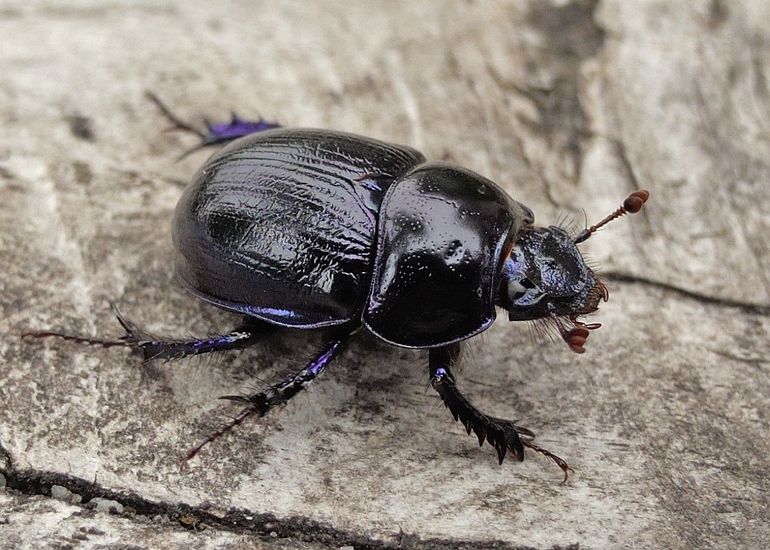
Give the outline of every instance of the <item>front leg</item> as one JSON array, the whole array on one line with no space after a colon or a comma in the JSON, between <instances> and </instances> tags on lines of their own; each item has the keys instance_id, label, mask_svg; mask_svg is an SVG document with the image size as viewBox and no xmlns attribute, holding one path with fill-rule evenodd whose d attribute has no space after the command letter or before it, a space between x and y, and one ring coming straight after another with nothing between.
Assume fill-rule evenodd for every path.
<instances>
[{"instance_id":1,"label":"front leg","mask_svg":"<svg viewBox=\"0 0 770 550\"><path fill-rule=\"evenodd\" d=\"M486 415L473 406L470 402L458 389L451 368L459 356L460 343L431 349L429 353L429 372L431 384L455 419L462 423L468 433L475 433L481 447L485 440L496 449L500 465L509 451L513 452L519 461L523 460L525 446L543 454L555 462L564 472L564 481L566 481L571 468L563 459L531 442L535 436L533 432L510 421Z\"/></svg>"}]
</instances>

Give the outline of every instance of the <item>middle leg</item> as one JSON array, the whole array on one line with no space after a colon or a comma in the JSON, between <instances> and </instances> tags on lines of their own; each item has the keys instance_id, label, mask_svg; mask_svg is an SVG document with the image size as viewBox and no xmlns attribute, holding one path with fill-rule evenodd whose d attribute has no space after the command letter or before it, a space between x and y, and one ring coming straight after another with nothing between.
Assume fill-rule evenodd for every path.
<instances>
[{"instance_id":1,"label":"middle leg","mask_svg":"<svg viewBox=\"0 0 770 550\"><path fill-rule=\"evenodd\" d=\"M187 453L184 461L188 461L198 454L203 447L231 431L248 418L254 416L264 416L277 406L285 404L306 387L325 371L333 359L342 353L351 333L349 330L341 329L327 344L322 352L305 367L262 391L252 395L242 396L233 395L220 398L245 404L243 410L224 426L212 433Z\"/></svg>"}]
</instances>

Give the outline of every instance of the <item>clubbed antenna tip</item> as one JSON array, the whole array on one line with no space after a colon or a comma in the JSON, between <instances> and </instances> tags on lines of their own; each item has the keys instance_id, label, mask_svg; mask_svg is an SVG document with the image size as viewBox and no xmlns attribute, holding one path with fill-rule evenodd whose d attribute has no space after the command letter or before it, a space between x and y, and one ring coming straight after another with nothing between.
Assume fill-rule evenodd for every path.
<instances>
[{"instance_id":1,"label":"clubbed antenna tip","mask_svg":"<svg viewBox=\"0 0 770 550\"><path fill-rule=\"evenodd\" d=\"M576 245L583 242L599 229L610 222L626 214L631 214L639 212L644 204L649 199L649 192L643 189L634 192L626 198L622 206L598 223L580 232L574 240Z\"/></svg>"}]
</instances>

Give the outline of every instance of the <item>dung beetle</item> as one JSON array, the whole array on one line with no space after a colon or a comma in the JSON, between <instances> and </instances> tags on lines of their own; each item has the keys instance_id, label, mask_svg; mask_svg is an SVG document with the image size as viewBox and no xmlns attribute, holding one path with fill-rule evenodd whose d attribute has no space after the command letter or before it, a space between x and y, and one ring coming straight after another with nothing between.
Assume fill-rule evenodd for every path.
<instances>
[{"instance_id":1,"label":"dung beetle","mask_svg":"<svg viewBox=\"0 0 770 550\"><path fill-rule=\"evenodd\" d=\"M638 212L648 197L648 191L635 191L610 217L572 237L560 227L535 227L532 210L510 197L493 182L469 170L447 162L431 162L414 149L348 133L314 129L286 129L262 120L249 122L235 116L229 124L208 125L206 134L179 119L153 95L148 95L177 128L198 133L201 146L231 142L201 166L176 205L172 230L177 275L186 289L203 301L243 315L243 322L229 334L190 340L159 340L149 336L113 309L126 334L118 340L103 340L48 331L27 332L30 337L55 336L92 344L132 347L147 360L164 359L249 347L273 325L299 329L330 328L330 341L312 361L297 372L253 395L223 397L245 405L238 415L191 450L186 459L251 416L263 416L307 387L343 350L351 334L363 327L391 345L429 350L429 381L453 416L482 444L486 439L496 450L501 464L508 450L523 461L525 446L546 455L562 468L566 480L570 468L564 460L533 443L534 433L514 423L482 413L459 391L452 370L464 341L486 330L494 322L497 306L507 311L509 320L543 320L555 328L573 352L582 353L589 332L601 325L584 323L577 318L596 311L600 300L608 300L608 290L584 261L576 245L586 240L600 227L623 214Z\"/></svg>"}]
</instances>

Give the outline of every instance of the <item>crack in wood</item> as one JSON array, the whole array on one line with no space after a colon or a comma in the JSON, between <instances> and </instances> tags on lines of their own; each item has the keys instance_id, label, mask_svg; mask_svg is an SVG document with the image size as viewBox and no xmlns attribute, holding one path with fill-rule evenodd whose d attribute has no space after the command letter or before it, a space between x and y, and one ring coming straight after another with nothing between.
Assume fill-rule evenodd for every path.
<instances>
[{"instance_id":1,"label":"crack in wood","mask_svg":"<svg viewBox=\"0 0 770 550\"><path fill-rule=\"evenodd\" d=\"M102 498L116 501L123 505L125 511L117 515L130 519L135 515L153 518L158 515L165 516L186 530L199 530L211 528L238 534L251 534L264 538L266 542L275 539L275 534L280 539L292 539L310 543L324 544L332 548L351 545L358 550L383 550L405 548L420 550L454 549L459 550L527 550L533 547L514 545L497 540L483 542L433 539L422 539L418 536L403 532L394 533L394 542L384 541L329 526L309 518L298 516L279 518L270 513L257 513L242 509L230 508L224 514L212 513L206 505L197 506L181 503L154 502L135 493L114 491L78 477L52 472L34 470L16 471L11 465L0 470L6 478L6 487L25 495L36 496L51 496L51 486L58 485L81 497L84 504L70 503L88 509L88 501L94 498ZM578 543L567 546L553 546L553 550L579 550ZM11 463L10 456L0 444L0 452L8 456L8 462Z\"/></svg>"},{"instance_id":2,"label":"crack in wood","mask_svg":"<svg viewBox=\"0 0 770 550\"><path fill-rule=\"evenodd\" d=\"M612 271L602 272L602 278L610 281L628 283L640 284L657 288L676 293L682 296L699 302L704 304L739 309L747 313L768 316L770 315L770 304L757 304L715 296L711 296L661 281L657 281L643 277L625 273Z\"/></svg>"}]
</instances>

